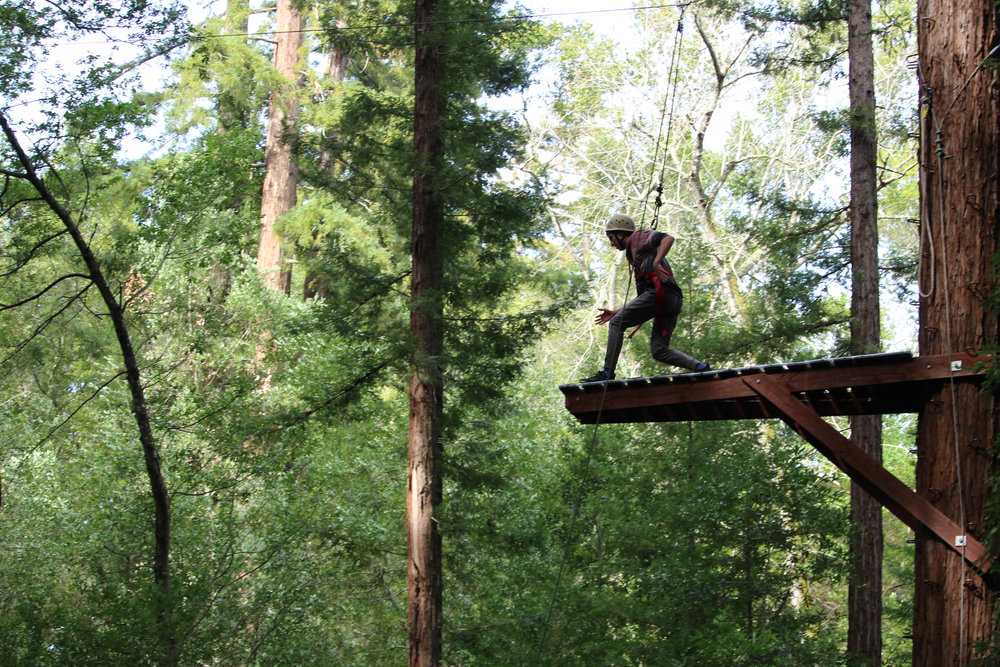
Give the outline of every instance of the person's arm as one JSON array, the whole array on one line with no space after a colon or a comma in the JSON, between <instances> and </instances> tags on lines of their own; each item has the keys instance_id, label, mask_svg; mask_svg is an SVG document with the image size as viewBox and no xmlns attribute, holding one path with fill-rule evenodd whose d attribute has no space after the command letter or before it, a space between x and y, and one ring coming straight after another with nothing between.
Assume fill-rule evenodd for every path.
<instances>
[{"instance_id":1,"label":"person's arm","mask_svg":"<svg viewBox=\"0 0 1000 667\"><path fill-rule=\"evenodd\" d=\"M668 279L669 275L662 265L663 260L671 248L675 239L667 233L661 240L657 248L657 252L653 264L653 270L662 282Z\"/></svg>"}]
</instances>

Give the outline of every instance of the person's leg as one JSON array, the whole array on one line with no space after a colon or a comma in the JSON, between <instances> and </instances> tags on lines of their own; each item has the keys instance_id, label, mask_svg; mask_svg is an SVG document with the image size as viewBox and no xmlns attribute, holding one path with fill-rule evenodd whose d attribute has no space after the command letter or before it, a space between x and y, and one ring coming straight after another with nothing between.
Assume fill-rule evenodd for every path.
<instances>
[{"instance_id":1,"label":"person's leg","mask_svg":"<svg viewBox=\"0 0 1000 667\"><path fill-rule=\"evenodd\" d=\"M609 323L608 339L604 366L604 370L610 373L614 372L623 342L625 330L643 323L653 317L656 307L656 296L654 290L648 290L625 305L622 309Z\"/></svg>"},{"instance_id":2,"label":"person's leg","mask_svg":"<svg viewBox=\"0 0 1000 667\"><path fill-rule=\"evenodd\" d=\"M614 378L614 373L622 346L625 330L638 325L653 317L656 307L656 296L654 290L648 290L627 303L617 315L610 320L605 359L603 369L593 376L586 378L581 378L580 382L593 382L602 381Z\"/></svg>"},{"instance_id":3,"label":"person's leg","mask_svg":"<svg viewBox=\"0 0 1000 667\"><path fill-rule=\"evenodd\" d=\"M650 347L653 358L663 363L694 371L701 371L708 370L708 365L678 350L670 349L669 344L682 307L682 299L672 294L668 296L665 309L667 313L658 318L654 323L650 341ZM661 329L666 329L665 334Z\"/></svg>"}]
</instances>

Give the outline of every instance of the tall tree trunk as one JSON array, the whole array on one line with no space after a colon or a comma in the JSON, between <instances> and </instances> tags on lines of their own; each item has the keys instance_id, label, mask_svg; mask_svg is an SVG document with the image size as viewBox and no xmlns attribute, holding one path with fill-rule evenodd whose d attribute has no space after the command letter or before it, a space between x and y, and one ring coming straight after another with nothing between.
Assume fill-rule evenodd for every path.
<instances>
[{"instance_id":1,"label":"tall tree trunk","mask_svg":"<svg viewBox=\"0 0 1000 667\"><path fill-rule=\"evenodd\" d=\"M993 0L919 0L918 5L918 44L921 104L921 222L929 240L922 249L920 316L920 353L935 354L980 350L997 342L998 315L982 301L996 289L993 260L997 252L1000 215L1000 103L993 68L981 66L998 40L997 9ZM931 400L918 421L917 492L973 535L982 539L989 480L997 470L990 448L998 432L994 398L969 385L945 386ZM957 554L922 531L917 534L914 615L914 666L970 665L983 649L976 644L989 641L995 595Z\"/></svg>"},{"instance_id":2,"label":"tall tree trunk","mask_svg":"<svg viewBox=\"0 0 1000 667\"><path fill-rule=\"evenodd\" d=\"M440 324L442 275L441 244L443 221L443 208L438 187L444 149L440 120L442 109L439 87L442 61L439 28L431 21L438 0L415 0L415 67L414 132L415 161L412 202L412 277L411 332L417 343L413 363L410 390L409 465L407 493L409 665L424 667L439 665L441 652L441 540L434 514L442 494L441 449L441 423L443 392L438 361L442 347Z\"/></svg>"},{"instance_id":3,"label":"tall tree trunk","mask_svg":"<svg viewBox=\"0 0 1000 667\"><path fill-rule=\"evenodd\" d=\"M851 155L850 159L851 187L849 213L851 228L852 289L851 350L854 355L879 352L880 329L877 211L877 148L875 118L874 71L871 31L871 0L850 0L848 20L848 40ZM882 580L883 533L881 505L858 485L851 483L851 540L852 572L848 593L848 660L851 665L876 667L881 664ZM851 417L851 438L878 462L882 461L881 418L878 414Z\"/></svg>"},{"instance_id":4,"label":"tall tree trunk","mask_svg":"<svg viewBox=\"0 0 1000 667\"><path fill-rule=\"evenodd\" d=\"M266 284L273 289L290 293L291 272L285 264L282 246L274 227L278 218L289 211L296 204L297 166L294 159L292 144L287 139L299 111L296 68L303 37L304 19L294 5L292 0L277 0L277 44L274 55L274 65L282 81L271 94L265 157L266 167L261 206L261 225L258 250L258 269L263 273Z\"/></svg>"}]
</instances>

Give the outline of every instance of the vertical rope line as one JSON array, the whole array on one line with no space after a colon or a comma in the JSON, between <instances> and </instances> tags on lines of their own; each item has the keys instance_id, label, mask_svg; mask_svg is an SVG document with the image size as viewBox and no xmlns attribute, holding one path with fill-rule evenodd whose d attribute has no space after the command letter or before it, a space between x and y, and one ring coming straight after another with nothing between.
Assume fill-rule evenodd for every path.
<instances>
[{"instance_id":1,"label":"vertical rope line","mask_svg":"<svg viewBox=\"0 0 1000 667\"><path fill-rule=\"evenodd\" d=\"M586 452L582 479L578 491L570 521L570 536L581 514L586 485L591 479L590 471L592 461L597 442L597 437L608 389L608 382L604 382L601 400L599 406L591 440ZM560 561L556 580L543 623L543 629L538 646L538 658L543 657L547 649L547 642L555 607L561 587L570 549L570 539L567 538ZM522 666L532 664L522 662ZM552 664L550 659L547 664Z\"/></svg>"},{"instance_id":2,"label":"vertical rope line","mask_svg":"<svg viewBox=\"0 0 1000 667\"><path fill-rule=\"evenodd\" d=\"M651 229L657 229L659 218L659 210L662 203L660 198L669 152L669 142L672 136L672 131L676 107L678 82L679 64L684 25L683 26L684 15L687 5L681 5L668 74L668 79L670 87L670 101L668 118L660 169L658 176L656 205L651 225Z\"/></svg>"},{"instance_id":3,"label":"vertical rope line","mask_svg":"<svg viewBox=\"0 0 1000 667\"><path fill-rule=\"evenodd\" d=\"M928 256L929 289L925 292L918 282L918 295L923 298L927 298L934 293L936 285L936 251L931 224L930 216L921 211L919 215L919 241L918 245L919 261L923 261L923 255L926 248ZM930 133L927 128L930 121L931 98L929 90L921 100L920 132L921 136L919 151L919 164L921 168L928 169L930 164L929 153L929 145ZM919 185L921 201L927 202L927 179L919 178Z\"/></svg>"},{"instance_id":4,"label":"vertical rope line","mask_svg":"<svg viewBox=\"0 0 1000 667\"><path fill-rule=\"evenodd\" d=\"M951 321L951 311L946 230L947 218L944 202L944 182L943 173L944 167L943 132L932 107L930 111L936 129L938 198L939 202L939 230L943 269L942 274L945 308L945 339L949 356L953 353L953 345ZM963 477L958 438L957 394L956 394L953 371L950 371L949 380L950 408L952 425L953 451L955 459L961 529L966 537L966 514ZM959 594L960 607L959 612L960 631L958 665L964 667L965 663L965 593L964 580L966 575L967 563L965 556L966 548L963 545L960 571Z\"/></svg>"},{"instance_id":5,"label":"vertical rope line","mask_svg":"<svg viewBox=\"0 0 1000 667\"><path fill-rule=\"evenodd\" d=\"M680 50L683 33L683 20L687 4L679 5L680 10L668 67L667 76L669 90L661 107L661 113L653 155L651 162L649 184L645 190L642 212L640 219L640 228L645 224L646 206L650 194L657 192L650 228L657 229L659 209L662 204L661 195L676 105ZM660 173L657 173L657 161L661 161ZM665 121L667 126L665 135L663 129ZM661 143L663 148L662 159L660 155Z\"/></svg>"},{"instance_id":6,"label":"vertical rope line","mask_svg":"<svg viewBox=\"0 0 1000 667\"><path fill-rule=\"evenodd\" d=\"M681 5L668 72L668 80L671 85L669 111L666 136L663 132L664 117L667 113L668 104L663 104L654 151L650 180L651 184L662 142L663 146L662 164L659 175L659 181L655 187L647 188L640 218L640 229L644 223L648 198L654 189L658 192L651 228L655 229L657 224L663 176L665 172L668 147L671 135L677 95L677 75L679 62L684 13L689 3ZM578 521L582 508L585 486L590 480L590 471L609 385L605 381L590 444L586 453L583 476L571 518L571 526ZM544 655L555 607L561 587L569 552L570 545L567 539L560 562L556 580L543 623L543 629L538 645L540 657ZM633 274L630 264L629 277L624 299L626 303L631 290Z\"/></svg>"}]
</instances>

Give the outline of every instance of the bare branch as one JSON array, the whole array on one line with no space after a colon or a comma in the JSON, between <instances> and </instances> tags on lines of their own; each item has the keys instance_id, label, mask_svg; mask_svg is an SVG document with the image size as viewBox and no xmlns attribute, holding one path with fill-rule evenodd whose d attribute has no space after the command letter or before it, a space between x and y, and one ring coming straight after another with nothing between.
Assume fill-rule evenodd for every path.
<instances>
[{"instance_id":1,"label":"bare branch","mask_svg":"<svg viewBox=\"0 0 1000 667\"><path fill-rule=\"evenodd\" d=\"M312 408L301 413L297 418L286 424L286 427L295 425L304 421L313 415L329 406L346 395L350 393L376 375L381 371L400 359L397 357L390 357L372 368L362 375L356 378L340 391Z\"/></svg>"},{"instance_id":2,"label":"bare branch","mask_svg":"<svg viewBox=\"0 0 1000 667\"><path fill-rule=\"evenodd\" d=\"M14 209L24 203L40 201L44 201L44 199L37 197L26 197L17 200L13 202L7 207L4 210L0 211L0 216L6 216L10 214Z\"/></svg>"},{"instance_id":3,"label":"bare branch","mask_svg":"<svg viewBox=\"0 0 1000 667\"><path fill-rule=\"evenodd\" d=\"M29 297L17 302L9 304L0 304L0 312L18 307L40 298L60 283L71 278L82 278L88 280L92 280L91 276L85 274L72 273L61 276L39 292Z\"/></svg>"},{"instance_id":4,"label":"bare branch","mask_svg":"<svg viewBox=\"0 0 1000 667\"><path fill-rule=\"evenodd\" d=\"M39 440L29 448L29 452L35 451L65 425L91 401L97 397L104 388L126 373L123 369L97 387L92 393L75 408L60 422L54 426Z\"/></svg>"},{"instance_id":5,"label":"bare branch","mask_svg":"<svg viewBox=\"0 0 1000 667\"><path fill-rule=\"evenodd\" d=\"M53 240L67 233L67 230L63 229L39 241L30 249L26 255L18 260L14 268L4 273L0 273L0 278L5 278L14 274L28 263L33 257L37 251Z\"/></svg>"},{"instance_id":6,"label":"bare branch","mask_svg":"<svg viewBox=\"0 0 1000 667\"><path fill-rule=\"evenodd\" d=\"M68 299L66 304L52 313L47 317L36 327L34 331L16 345L14 349L7 357L0 361L0 366L7 363L17 355L29 343L38 336L56 319L70 307L73 303L82 298L85 293L91 287L93 283L89 283L75 295Z\"/></svg>"},{"instance_id":7,"label":"bare branch","mask_svg":"<svg viewBox=\"0 0 1000 667\"><path fill-rule=\"evenodd\" d=\"M45 166L49 174L53 176L57 180L63 191L63 195L67 201L71 199L71 194L69 188L59 172L43 154L40 159Z\"/></svg>"}]
</instances>

